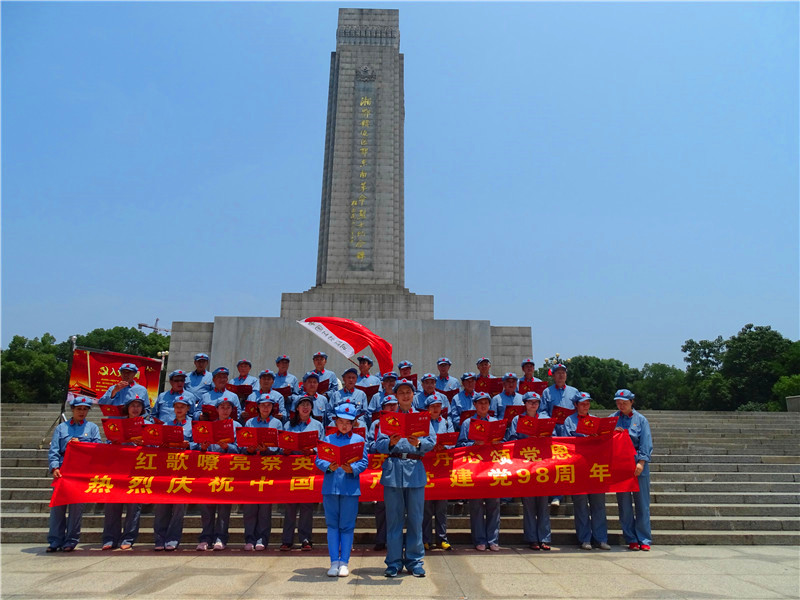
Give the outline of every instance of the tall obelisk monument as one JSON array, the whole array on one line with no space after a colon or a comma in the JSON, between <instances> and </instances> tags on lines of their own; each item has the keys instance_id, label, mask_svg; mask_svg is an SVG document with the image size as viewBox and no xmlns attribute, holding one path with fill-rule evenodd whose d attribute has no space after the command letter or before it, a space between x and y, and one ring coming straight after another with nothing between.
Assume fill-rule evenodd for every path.
<instances>
[{"instance_id":1,"label":"tall obelisk monument","mask_svg":"<svg viewBox=\"0 0 800 600\"><path fill-rule=\"evenodd\" d=\"M404 186L403 159L404 115L403 56L399 51L399 10L339 9L336 51L332 53L325 144L316 286L301 294L283 293L281 317L301 317L318 314L356 318L433 318L433 297L411 294L404 286Z\"/></svg>"}]
</instances>

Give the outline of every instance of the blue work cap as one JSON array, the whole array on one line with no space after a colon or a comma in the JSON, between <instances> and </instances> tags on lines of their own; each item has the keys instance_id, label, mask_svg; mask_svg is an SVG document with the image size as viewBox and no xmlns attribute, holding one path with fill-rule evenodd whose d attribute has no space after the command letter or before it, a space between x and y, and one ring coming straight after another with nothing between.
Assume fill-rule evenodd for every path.
<instances>
[{"instance_id":1,"label":"blue work cap","mask_svg":"<svg viewBox=\"0 0 800 600\"><path fill-rule=\"evenodd\" d=\"M259 378L262 377L267 377L267 376L275 378L275 373L271 371L268 369L263 369L259 374Z\"/></svg>"},{"instance_id":2,"label":"blue work cap","mask_svg":"<svg viewBox=\"0 0 800 600\"><path fill-rule=\"evenodd\" d=\"M400 377L399 376L398 374L394 372L387 372L382 375L381 380L385 381L392 378L396 380Z\"/></svg>"},{"instance_id":3,"label":"blue work cap","mask_svg":"<svg viewBox=\"0 0 800 600\"><path fill-rule=\"evenodd\" d=\"M518 378L516 374L512 372L507 372L507 373L503 375L502 379L505 383L505 381L514 380L518 380Z\"/></svg>"},{"instance_id":4,"label":"blue work cap","mask_svg":"<svg viewBox=\"0 0 800 600\"><path fill-rule=\"evenodd\" d=\"M140 402L144 407L144 399L142 398L137 394L132 397L128 398L123 405L127 406L133 402Z\"/></svg>"},{"instance_id":5,"label":"blue work cap","mask_svg":"<svg viewBox=\"0 0 800 600\"><path fill-rule=\"evenodd\" d=\"M398 369L408 368L412 368L414 364L409 361L405 360L404 360L399 363L398 364Z\"/></svg>"},{"instance_id":6,"label":"blue work cap","mask_svg":"<svg viewBox=\"0 0 800 600\"><path fill-rule=\"evenodd\" d=\"M212 377L214 377L219 374L224 374L228 375L230 372L228 368L226 367L217 367L212 373Z\"/></svg>"},{"instance_id":7,"label":"blue work cap","mask_svg":"<svg viewBox=\"0 0 800 600\"><path fill-rule=\"evenodd\" d=\"M452 365L452 363L449 358L445 357L442 357L437 360L437 365L447 364L448 365Z\"/></svg>"},{"instance_id":8,"label":"blue work cap","mask_svg":"<svg viewBox=\"0 0 800 600\"><path fill-rule=\"evenodd\" d=\"M355 367L350 367L342 373L342 377L347 374L350 373L354 374L354 375L358 376L359 372L358 371Z\"/></svg>"},{"instance_id":9,"label":"blue work cap","mask_svg":"<svg viewBox=\"0 0 800 600\"><path fill-rule=\"evenodd\" d=\"M521 367L523 367L528 364L535 366L534 360L531 358L527 358L523 360L521 364Z\"/></svg>"},{"instance_id":10,"label":"blue work cap","mask_svg":"<svg viewBox=\"0 0 800 600\"><path fill-rule=\"evenodd\" d=\"M314 400L312 397L307 395L304 395L299 397L294 401L292 410L296 411L298 407L301 402L309 402L312 406L313 408Z\"/></svg>"},{"instance_id":11,"label":"blue work cap","mask_svg":"<svg viewBox=\"0 0 800 600\"><path fill-rule=\"evenodd\" d=\"M490 359L484 356L484 357L479 358L476 362L476 365L479 365L484 362L488 362L491 363Z\"/></svg>"},{"instance_id":12,"label":"blue work cap","mask_svg":"<svg viewBox=\"0 0 800 600\"><path fill-rule=\"evenodd\" d=\"M181 370L173 370L169 375L169 380L171 380L174 378L178 377L182 377L186 378L187 374L185 371Z\"/></svg>"},{"instance_id":13,"label":"blue work cap","mask_svg":"<svg viewBox=\"0 0 800 600\"><path fill-rule=\"evenodd\" d=\"M74 408L75 407L85 406L91 409L92 405L92 401L90 399L83 396L75 396L69 401L69 405Z\"/></svg>"},{"instance_id":14,"label":"blue work cap","mask_svg":"<svg viewBox=\"0 0 800 600\"><path fill-rule=\"evenodd\" d=\"M490 395L484 392L476 392L473 396L472 400L473 404L480 400L485 399L489 401L491 401L491 399Z\"/></svg>"},{"instance_id":15,"label":"blue work cap","mask_svg":"<svg viewBox=\"0 0 800 600\"><path fill-rule=\"evenodd\" d=\"M194 356L194 360L195 362L199 360L209 360L209 358L208 354L204 353L198 353Z\"/></svg>"},{"instance_id":16,"label":"blue work cap","mask_svg":"<svg viewBox=\"0 0 800 600\"><path fill-rule=\"evenodd\" d=\"M257 402L260 404L265 403L269 403L276 404L279 402L269 394L261 394L258 398Z\"/></svg>"},{"instance_id":17,"label":"blue work cap","mask_svg":"<svg viewBox=\"0 0 800 600\"><path fill-rule=\"evenodd\" d=\"M247 364L248 366L252 367L252 364L250 360L248 359L240 359L237 363L237 367L243 364Z\"/></svg>"},{"instance_id":18,"label":"blue work cap","mask_svg":"<svg viewBox=\"0 0 800 600\"><path fill-rule=\"evenodd\" d=\"M427 380L436 381L437 377L431 373L425 373L419 380L423 382Z\"/></svg>"},{"instance_id":19,"label":"blue work cap","mask_svg":"<svg viewBox=\"0 0 800 600\"><path fill-rule=\"evenodd\" d=\"M138 372L138 368L135 364L131 363L123 363L119 368L120 371L126 370L131 371L135 373Z\"/></svg>"},{"instance_id":20,"label":"blue work cap","mask_svg":"<svg viewBox=\"0 0 800 600\"><path fill-rule=\"evenodd\" d=\"M280 363L280 362L284 360L288 362L290 362L290 358L289 356L284 354L285 355L280 355L275 359L275 363L276 365Z\"/></svg>"},{"instance_id":21,"label":"blue work cap","mask_svg":"<svg viewBox=\"0 0 800 600\"><path fill-rule=\"evenodd\" d=\"M356 420L356 414L355 408L352 404L346 403L342 403L336 407L335 417L350 420Z\"/></svg>"},{"instance_id":22,"label":"blue work cap","mask_svg":"<svg viewBox=\"0 0 800 600\"><path fill-rule=\"evenodd\" d=\"M396 395L396 393L400 387L405 386L411 387L412 391L416 392L416 389L412 381L404 378L398 380L393 387L393 391Z\"/></svg>"},{"instance_id":23,"label":"blue work cap","mask_svg":"<svg viewBox=\"0 0 800 600\"><path fill-rule=\"evenodd\" d=\"M382 406L393 403L396 404L398 403L397 397L391 394L387 394L384 398L382 402Z\"/></svg>"},{"instance_id":24,"label":"blue work cap","mask_svg":"<svg viewBox=\"0 0 800 600\"><path fill-rule=\"evenodd\" d=\"M635 395L630 390L626 389L621 389L616 391L614 400L621 400L632 401L635 399Z\"/></svg>"},{"instance_id":25,"label":"blue work cap","mask_svg":"<svg viewBox=\"0 0 800 600\"><path fill-rule=\"evenodd\" d=\"M302 379L304 383L307 379L311 378L315 378L318 382L319 380L319 374L313 371L309 371L304 374Z\"/></svg>"},{"instance_id":26,"label":"blue work cap","mask_svg":"<svg viewBox=\"0 0 800 600\"><path fill-rule=\"evenodd\" d=\"M431 395L427 397L425 404L426 408L434 404L442 404L442 398L437 394L431 394Z\"/></svg>"},{"instance_id":27,"label":"blue work cap","mask_svg":"<svg viewBox=\"0 0 800 600\"><path fill-rule=\"evenodd\" d=\"M325 353L320 351L321 352L316 352L316 353L312 355L312 360L313 358L317 358L319 357L327 359L328 357L329 356Z\"/></svg>"},{"instance_id":28,"label":"blue work cap","mask_svg":"<svg viewBox=\"0 0 800 600\"><path fill-rule=\"evenodd\" d=\"M473 380L477 380L477 374L473 372L464 372L466 373L462 374L461 379L462 382L468 380L472 379Z\"/></svg>"},{"instance_id":29,"label":"blue work cap","mask_svg":"<svg viewBox=\"0 0 800 600\"><path fill-rule=\"evenodd\" d=\"M531 391L532 392L528 392L523 395L523 402L526 402L530 400L533 401L541 402L541 397L538 393Z\"/></svg>"},{"instance_id":30,"label":"blue work cap","mask_svg":"<svg viewBox=\"0 0 800 600\"><path fill-rule=\"evenodd\" d=\"M372 359L368 356L364 355L357 357L358 362L362 362L363 361L368 362L371 367L374 364Z\"/></svg>"},{"instance_id":31,"label":"blue work cap","mask_svg":"<svg viewBox=\"0 0 800 600\"><path fill-rule=\"evenodd\" d=\"M183 395L179 396L173 400L173 405L177 403L179 403L184 404L188 406L191 404L189 400Z\"/></svg>"},{"instance_id":32,"label":"blue work cap","mask_svg":"<svg viewBox=\"0 0 800 600\"><path fill-rule=\"evenodd\" d=\"M586 401L591 401L592 399L589 393L581 392L579 395L574 397L572 401L575 404Z\"/></svg>"}]
</instances>

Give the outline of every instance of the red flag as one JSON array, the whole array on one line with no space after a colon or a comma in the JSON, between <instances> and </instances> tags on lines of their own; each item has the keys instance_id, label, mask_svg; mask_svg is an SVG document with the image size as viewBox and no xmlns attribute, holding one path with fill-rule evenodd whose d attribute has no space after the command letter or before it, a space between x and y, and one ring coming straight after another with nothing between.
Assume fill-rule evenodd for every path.
<instances>
[{"instance_id":1,"label":"red flag","mask_svg":"<svg viewBox=\"0 0 800 600\"><path fill-rule=\"evenodd\" d=\"M310 317L298 322L333 347L347 358L351 358L358 352L369 346L372 350L378 362L381 374L393 370L392 345L388 342L358 322L349 319L333 317Z\"/></svg>"}]
</instances>

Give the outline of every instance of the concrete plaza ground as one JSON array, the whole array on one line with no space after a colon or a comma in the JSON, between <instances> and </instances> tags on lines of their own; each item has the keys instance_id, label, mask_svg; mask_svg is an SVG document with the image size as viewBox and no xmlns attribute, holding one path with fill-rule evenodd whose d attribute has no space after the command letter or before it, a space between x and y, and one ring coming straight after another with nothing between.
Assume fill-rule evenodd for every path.
<instances>
[{"instance_id":1,"label":"concrete plaza ground","mask_svg":"<svg viewBox=\"0 0 800 600\"><path fill-rule=\"evenodd\" d=\"M632 552L617 546L610 552L583 552L575 548L555 548L549 554L521 548L507 548L498 553L479 553L470 549L431 553L424 559L428 577L420 580L408 575L386 580L382 554L358 549L351 559L351 577L338 579L325 576L328 561L324 546L309 552L277 553L273 548L263 553L244 553L237 546L223 552L198 553L190 546L173 553L156 553L144 545L129 551L101 552L97 546L83 546L71 554L45 554L43 545L3 544L0 548L2 555L2 599L10 599L212 598L233 599L387 597L408 600L416 598L532 598L747 599L800 598L800 549L796 546L654 546L650 553Z\"/></svg>"}]
</instances>

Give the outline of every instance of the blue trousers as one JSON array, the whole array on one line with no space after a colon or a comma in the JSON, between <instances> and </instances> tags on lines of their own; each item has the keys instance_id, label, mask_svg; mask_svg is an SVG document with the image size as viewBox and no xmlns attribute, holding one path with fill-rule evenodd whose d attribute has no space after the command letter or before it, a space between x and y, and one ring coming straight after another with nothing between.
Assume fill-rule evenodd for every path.
<instances>
[{"instance_id":1,"label":"blue trousers","mask_svg":"<svg viewBox=\"0 0 800 600\"><path fill-rule=\"evenodd\" d=\"M469 499L470 523L473 545L486 545L499 544L500 512L500 498L489 498L485 499Z\"/></svg>"},{"instance_id":2,"label":"blue trousers","mask_svg":"<svg viewBox=\"0 0 800 600\"><path fill-rule=\"evenodd\" d=\"M208 504L200 504L199 507L201 518L201 524L202 528L199 541L211 544L215 543L219 541L227 545L229 538L229 530L230 516L232 508L232 504L222 504L218 505Z\"/></svg>"},{"instance_id":3,"label":"blue trousers","mask_svg":"<svg viewBox=\"0 0 800 600\"><path fill-rule=\"evenodd\" d=\"M187 505L183 504L158 504L153 506L154 514L154 546L159 547L169 545L177 547L181 541L184 518L186 511Z\"/></svg>"},{"instance_id":4,"label":"blue trousers","mask_svg":"<svg viewBox=\"0 0 800 600\"><path fill-rule=\"evenodd\" d=\"M384 500L386 508L387 538L387 556L385 560L387 567L393 567L399 570L405 566L409 571L423 565L424 549L422 538L422 524L424 512L424 487L405 488L384 486ZM404 525L406 530L405 543L403 533Z\"/></svg>"},{"instance_id":5,"label":"blue trousers","mask_svg":"<svg viewBox=\"0 0 800 600\"><path fill-rule=\"evenodd\" d=\"M55 548L72 547L76 546L79 542L81 531L82 514L84 506L81 502L80 504L60 505L51 508L49 519L49 524L48 543L50 547ZM69 515L67 518L67 511L69 508Z\"/></svg>"},{"instance_id":6,"label":"blue trousers","mask_svg":"<svg viewBox=\"0 0 800 600\"><path fill-rule=\"evenodd\" d=\"M526 543L550 543L551 539L551 530L549 504L548 497L522 497L523 513L523 537Z\"/></svg>"},{"instance_id":7,"label":"blue trousers","mask_svg":"<svg viewBox=\"0 0 800 600\"><path fill-rule=\"evenodd\" d=\"M605 501L605 493L573 495L574 515L575 528L579 543L604 543L608 540Z\"/></svg>"},{"instance_id":8,"label":"blue trousers","mask_svg":"<svg viewBox=\"0 0 800 600\"><path fill-rule=\"evenodd\" d=\"M285 509L284 524L282 534L282 544L286 544L293 545L295 526L297 523L297 529L300 542L306 540L312 543L313 513L316 504L310 503L292 503L285 505ZM299 524L298 521L298 511L299 513Z\"/></svg>"},{"instance_id":9,"label":"blue trousers","mask_svg":"<svg viewBox=\"0 0 800 600\"><path fill-rule=\"evenodd\" d=\"M244 504L242 507L245 543L268 545L271 532L272 508L272 504Z\"/></svg>"},{"instance_id":10,"label":"blue trousers","mask_svg":"<svg viewBox=\"0 0 800 600\"><path fill-rule=\"evenodd\" d=\"M376 502L374 510L376 526L375 544L386 544L386 511L385 502L381 501Z\"/></svg>"},{"instance_id":11,"label":"blue trousers","mask_svg":"<svg viewBox=\"0 0 800 600\"><path fill-rule=\"evenodd\" d=\"M424 543L430 543L434 516L435 518L435 533L436 537L435 542L439 543L447 541L447 510L448 500L430 500L425 502L422 534Z\"/></svg>"},{"instance_id":12,"label":"blue trousers","mask_svg":"<svg viewBox=\"0 0 800 600\"><path fill-rule=\"evenodd\" d=\"M133 545L138 537L140 516L141 514L141 504L106 503L104 509L104 527L102 537L103 544L111 543L116 547L125 543ZM123 528L122 515L123 509L127 510Z\"/></svg>"},{"instance_id":13,"label":"blue trousers","mask_svg":"<svg viewBox=\"0 0 800 600\"><path fill-rule=\"evenodd\" d=\"M327 541L331 562L338 561L344 564L349 564L354 538L354 532L358 511L359 496L350 496L331 494L324 494L323 499L323 505L327 529Z\"/></svg>"},{"instance_id":14,"label":"blue trousers","mask_svg":"<svg viewBox=\"0 0 800 600\"><path fill-rule=\"evenodd\" d=\"M639 486L639 492L628 492L616 493L619 512L619 518L624 538L627 543L650 544L652 540L650 524L650 484L649 463L646 463L644 471L638 478Z\"/></svg>"}]
</instances>

